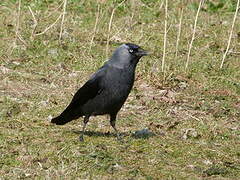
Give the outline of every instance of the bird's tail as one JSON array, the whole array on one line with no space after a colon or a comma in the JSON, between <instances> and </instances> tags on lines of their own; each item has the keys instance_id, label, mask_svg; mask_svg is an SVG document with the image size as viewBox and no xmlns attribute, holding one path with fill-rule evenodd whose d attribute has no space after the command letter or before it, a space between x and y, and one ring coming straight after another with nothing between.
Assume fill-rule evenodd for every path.
<instances>
[{"instance_id":1,"label":"bird's tail","mask_svg":"<svg viewBox=\"0 0 240 180\"><path fill-rule=\"evenodd\" d=\"M63 125L73 120L74 119L67 118L61 115L60 115L56 117L51 120L51 123L53 123L57 125Z\"/></svg>"},{"instance_id":2,"label":"bird's tail","mask_svg":"<svg viewBox=\"0 0 240 180\"><path fill-rule=\"evenodd\" d=\"M77 119L82 116L82 112L78 109L75 108L73 103L70 103L70 104L60 115L56 117L51 120L51 123L53 123L57 125L63 125L73 120Z\"/></svg>"}]
</instances>

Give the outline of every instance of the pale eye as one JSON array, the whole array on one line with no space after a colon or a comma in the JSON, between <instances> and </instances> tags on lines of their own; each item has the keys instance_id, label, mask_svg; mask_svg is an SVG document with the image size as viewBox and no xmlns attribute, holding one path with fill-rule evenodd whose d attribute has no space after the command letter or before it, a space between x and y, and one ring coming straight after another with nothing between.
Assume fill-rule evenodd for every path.
<instances>
[{"instance_id":1,"label":"pale eye","mask_svg":"<svg viewBox=\"0 0 240 180\"><path fill-rule=\"evenodd\" d=\"M133 49L130 49L129 52L132 53L133 53Z\"/></svg>"}]
</instances>

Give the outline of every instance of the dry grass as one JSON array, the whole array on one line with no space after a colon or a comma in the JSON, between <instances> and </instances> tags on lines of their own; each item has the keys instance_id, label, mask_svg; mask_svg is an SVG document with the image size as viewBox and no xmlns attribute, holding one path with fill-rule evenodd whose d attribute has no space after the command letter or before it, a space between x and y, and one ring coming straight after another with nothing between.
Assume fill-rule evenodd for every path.
<instances>
[{"instance_id":1,"label":"dry grass","mask_svg":"<svg viewBox=\"0 0 240 180\"><path fill-rule=\"evenodd\" d=\"M239 0L237 2L237 3L235 12L231 28L228 41L227 47L222 59L222 61L220 67L222 70L224 62L226 57L228 53L231 42L232 37L233 33L233 31L235 24L236 18L239 10L240 2Z\"/></svg>"},{"instance_id":2,"label":"dry grass","mask_svg":"<svg viewBox=\"0 0 240 180\"><path fill-rule=\"evenodd\" d=\"M3 19L0 23L0 107L0 169L1 179L240 179L240 156L239 152L240 128L239 123L240 113L240 84L239 55L240 49L238 33L240 26L236 19L231 46L224 69L219 70L219 61L224 53L229 30L232 26L233 11L228 9L228 4L213 13L205 3L199 13L194 41L190 55L191 61L185 73L185 65L189 48L188 43L192 37L192 26L197 10L196 1L190 1L182 6L179 0L169 3L168 12L167 45L165 54L167 61L164 66L165 76L158 69L162 67L158 63L163 54L162 47L164 40L164 1L114 1L80 1L68 0L60 44L61 22L63 1L42 1L34 2L21 0L21 7L18 2L5 0L0 3L0 13ZM78 141L79 132L82 119L70 123L61 127L50 124L49 119L61 112L70 100L74 93L105 60L107 42L109 46L109 55L115 47L124 42L132 42L140 45L152 52L151 56L144 58L139 64L134 88L119 115L117 122L117 126L124 135L125 144L117 142L106 116L91 118L84 144ZM182 17L181 36L178 47L176 48L176 38L179 32L179 20L178 13L184 6L184 13ZM155 136L135 137L133 133L146 128ZM16 30L18 31L27 46L16 36ZM110 28L109 24L113 8L115 9Z\"/></svg>"},{"instance_id":3,"label":"dry grass","mask_svg":"<svg viewBox=\"0 0 240 180\"><path fill-rule=\"evenodd\" d=\"M162 71L165 75L165 59L166 55L167 39L167 30L168 22L167 24L168 20L167 21L168 17L168 0L165 0L165 19L164 23L165 21L164 28L164 39L163 50L162 65Z\"/></svg>"},{"instance_id":4,"label":"dry grass","mask_svg":"<svg viewBox=\"0 0 240 180\"><path fill-rule=\"evenodd\" d=\"M197 24L199 13L201 9L202 5L204 2L204 0L201 0L199 3L197 12L195 17L193 30L192 35L192 36L189 46L188 52L187 59L185 67L185 70L187 70L189 64L191 52L191 50L193 46L193 40L194 42L196 32Z\"/></svg>"}]
</instances>

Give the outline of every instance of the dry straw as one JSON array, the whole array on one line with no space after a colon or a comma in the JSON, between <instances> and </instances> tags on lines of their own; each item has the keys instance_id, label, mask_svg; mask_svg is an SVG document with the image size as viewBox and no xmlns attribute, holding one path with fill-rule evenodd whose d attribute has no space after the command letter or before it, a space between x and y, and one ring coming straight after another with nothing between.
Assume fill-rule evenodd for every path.
<instances>
[{"instance_id":1,"label":"dry straw","mask_svg":"<svg viewBox=\"0 0 240 180\"><path fill-rule=\"evenodd\" d=\"M164 43L163 50L162 65L162 72L164 72L165 66L166 49L167 43L167 25L168 11L168 0L165 0L165 20L164 35Z\"/></svg>"},{"instance_id":2,"label":"dry straw","mask_svg":"<svg viewBox=\"0 0 240 180\"><path fill-rule=\"evenodd\" d=\"M112 23L114 13L116 9L117 8L113 8L110 19L108 27L107 41L106 48L106 57L108 57L109 47L110 35Z\"/></svg>"},{"instance_id":3,"label":"dry straw","mask_svg":"<svg viewBox=\"0 0 240 180\"><path fill-rule=\"evenodd\" d=\"M106 57L108 57L109 48L110 36L112 23L113 17L116 9L120 6L125 2L125 0L120 3L114 8L113 8L109 22L108 29L107 39L106 50Z\"/></svg>"},{"instance_id":4,"label":"dry straw","mask_svg":"<svg viewBox=\"0 0 240 180\"><path fill-rule=\"evenodd\" d=\"M62 17L60 29L59 40L62 38L63 27L65 18L66 10L67 0L64 0L63 3L60 4L48 17L49 17L63 5L63 11L53 23L45 28L42 32L35 34L34 35L38 36L44 34L50 29L56 25L57 23L61 18ZM37 21L35 21L36 19L33 12L32 11L30 7L29 9L33 17L34 20L35 18L34 22L37 23Z\"/></svg>"},{"instance_id":5,"label":"dry straw","mask_svg":"<svg viewBox=\"0 0 240 180\"><path fill-rule=\"evenodd\" d=\"M181 35L182 25L183 13L183 9L184 9L182 5L181 9L179 23L178 27L178 31L176 44L176 48L175 59L178 55L178 48Z\"/></svg>"},{"instance_id":6,"label":"dry straw","mask_svg":"<svg viewBox=\"0 0 240 180\"><path fill-rule=\"evenodd\" d=\"M240 0L238 0L237 3L236 9L233 20L229 36L227 47L225 53L223 55L222 61L220 67L221 70L223 67L223 65L225 61L225 59L228 53L231 42L233 31L235 23L239 8Z\"/></svg>"},{"instance_id":7,"label":"dry straw","mask_svg":"<svg viewBox=\"0 0 240 180\"><path fill-rule=\"evenodd\" d=\"M92 45L96 34L98 22L99 22L100 10L100 5L98 2L98 7L96 16L96 20L95 23L92 37L90 42L89 51L91 51Z\"/></svg>"},{"instance_id":8,"label":"dry straw","mask_svg":"<svg viewBox=\"0 0 240 180\"><path fill-rule=\"evenodd\" d=\"M185 67L185 70L187 70L189 63L191 51L193 43L193 42L195 38L197 23L198 18L200 10L202 6L204 0L201 0L199 3L198 9L196 15L194 25L193 31L192 38L190 42L189 48L188 52L187 59Z\"/></svg>"},{"instance_id":9,"label":"dry straw","mask_svg":"<svg viewBox=\"0 0 240 180\"><path fill-rule=\"evenodd\" d=\"M60 19L62 15L61 13L57 19L56 19L54 23L45 28L44 31L41 32L36 34L38 36L44 34L56 24Z\"/></svg>"},{"instance_id":10,"label":"dry straw","mask_svg":"<svg viewBox=\"0 0 240 180\"><path fill-rule=\"evenodd\" d=\"M40 33L36 34L35 33L38 23L38 22L34 13L30 6L28 6L28 8L32 16L34 22L32 31L31 36L31 40L33 40L35 35L39 35L43 34L49 30L50 28L54 26L59 19L60 19L61 15L60 15L56 21L54 21L56 22L46 28L45 29L45 30ZM60 6L59 6L52 12L51 13L47 18L48 19L53 13L54 12L59 9L62 5L64 3L61 3Z\"/></svg>"},{"instance_id":11,"label":"dry straw","mask_svg":"<svg viewBox=\"0 0 240 180\"><path fill-rule=\"evenodd\" d=\"M31 35L31 40L35 39L34 38L35 33L38 23L35 16L33 11L32 10L30 6L28 6L30 12L33 18L34 23Z\"/></svg>"},{"instance_id":12,"label":"dry straw","mask_svg":"<svg viewBox=\"0 0 240 180\"><path fill-rule=\"evenodd\" d=\"M16 27L16 31L15 29L16 37L19 33L20 22L21 8L21 0L19 0L18 3L18 11L17 16Z\"/></svg>"},{"instance_id":13,"label":"dry straw","mask_svg":"<svg viewBox=\"0 0 240 180\"><path fill-rule=\"evenodd\" d=\"M22 37L20 33L20 23L21 9L21 0L19 0L18 3L18 10L17 14L16 27L15 33L16 37L17 38L21 41L20 42L26 46L29 46L27 44Z\"/></svg>"},{"instance_id":14,"label":"dry straw","mask_svg":"<svg viewBox=\"0 0 240 180\"><path fill-rule=\"evenodd\" d=\"M67 0L64 0L63 8L62 19L60 29L59 40L61 40L62 36L64 22L66 11Z\"/></svg>"}]
</instances>

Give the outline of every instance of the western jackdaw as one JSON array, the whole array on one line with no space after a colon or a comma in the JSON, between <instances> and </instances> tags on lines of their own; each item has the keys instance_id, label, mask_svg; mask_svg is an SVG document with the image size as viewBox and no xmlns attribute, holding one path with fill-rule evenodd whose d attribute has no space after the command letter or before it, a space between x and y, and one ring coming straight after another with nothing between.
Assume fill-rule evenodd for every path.
<instances>
[{"instance_id":1,"label":"western jackdaw","mask_svg":"<svg viewBox=\"0 0 240 180\"><path fill-rule=\"evenodd\" d=\"M89 120L90 116L102 115L106 114L110 115L110 123L117 135L119 140L119 134L117 129L115 125L116 117L118 112L121 108L126 100L132 88L134 82L136 65L141 57L146 55L149 53L144 50L137 45L130 43L126 43L117 48L114 52L111 58L95 73L91 77L76 93L73 97L71 102L68 106L59 116L52 119L50 123L54 123L58 125L63 125L67 123L80 117L84 116L84 121L82 132L80 136L80 140L83 141L83 137L86 126Z\"/></svg>"}]
</instances>

